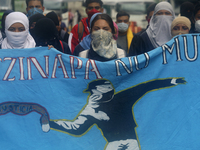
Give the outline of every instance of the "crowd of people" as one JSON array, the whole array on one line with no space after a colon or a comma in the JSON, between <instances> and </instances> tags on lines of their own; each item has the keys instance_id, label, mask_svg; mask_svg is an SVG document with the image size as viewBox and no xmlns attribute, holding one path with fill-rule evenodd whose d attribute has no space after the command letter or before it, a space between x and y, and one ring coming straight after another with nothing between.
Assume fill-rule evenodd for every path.
<instances>
[{"instance_id":1,"label":"crowd of people","mask_svg":"<svg viewBox=\"0 0 200 150\"><path fill-rule=\"evenodd\" d=\"M200 33L200 2L193 3L188 1L183 3L180 7L180 13L176 18L172 5L167 2L152 3L147 9L147 14L146 18L148 25L146 29L136 34L132 33L129 27L130 23L130 16L127 12L121 11L116 16L116 21L115 23L108 14L104 13L103 4L102 0L86 0L85 2L86 12L88 17L80 19L82 20L72 28L70 33L68 33L66 26L62 23L61 14L57 14L53 11L43 15L44 9L43 0L26 0L27 7L26 9L27 13L17 12L10 10L4 12L1 25L2 27L0 35L0 43L1 49L20 49L37 47L42 46L47 46L49 49L54 48L63 53L96 60L103 62L128 56L135 56L152 50L163 45L169 41L174 37L181 34L185 34ZM70 27L73 17L70 9L69 21Z\"/></svg>"}]
</instances>

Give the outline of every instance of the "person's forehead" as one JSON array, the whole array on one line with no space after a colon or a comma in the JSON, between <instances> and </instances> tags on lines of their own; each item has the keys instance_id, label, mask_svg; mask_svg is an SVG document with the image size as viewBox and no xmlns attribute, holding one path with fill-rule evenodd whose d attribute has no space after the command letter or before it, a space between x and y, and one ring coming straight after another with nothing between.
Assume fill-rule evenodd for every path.
<instances>
[{"instance_id":1,"label":"person's forehead","mask_svg":"<svg viewBox=\"0 0 200 150\"><path fill-rule=\"evenodd\" d=\"M128 20L130 18L127 16L121 16L116 19L118 20Z\"/></svg>"},{"instance_id":2,"label":"person's forehead","mask_svg":"<svg viewBox=\"0 0 200 150\"><path fill-rule=\"evenodd\" d=\"M168 12L172 13L168 10L163 9L158 11L156 12Z\"/></svg>"},{"instance_id":3,"label":"person's forehead","mask_svg":"<svg viewBox=\"0 0 200 150\"><path fill-rule=\"evenodd\" d=\"M183 26L187 26L183 23L179 23L174 26L179 26L179 27Z\"/></svg>"},{"instance_id":4,"label":"person's forehead","mask_svg":"<svg viewBox=\"0 0 200 150\"><path fill-rule=\"evenodd\" d=\"M30 2L29 0L28 6L30 6L35 5L33 6L37 5L41 5L42 7L42 5L41 1L37 0L31 0Z\"/></svg>"},{"instance_id":5,"label":"person's forehead","mask_svg":"<svg viewBox=\"0 0 200 150\"><path fill-rule=\"evenodd\" d=\"M100 4L96 2L95 2L88 4L87 8L88 7L93 7L100 6Z\"/></svg>"},{"instance_id":6,"label":"person's forehead","mask_svg":"<svg viewBox=\"0 0 200 150\"><path fill-rule=\"evenodd\" d=\"M109 26L108 22L106 20L102 19L98 19L94 24L94 26Z\"/></svg>"},{"instance_id":7,"label":"person's forehead","mask_svg":"<svg viewBox=\"0 0 200 150\"><path fill-rule=\"evenodd\" d=\"M24 25L23 24L19 22L17 22L13 23L10 27L24 27Z\"/></svg>"}]
</instances>

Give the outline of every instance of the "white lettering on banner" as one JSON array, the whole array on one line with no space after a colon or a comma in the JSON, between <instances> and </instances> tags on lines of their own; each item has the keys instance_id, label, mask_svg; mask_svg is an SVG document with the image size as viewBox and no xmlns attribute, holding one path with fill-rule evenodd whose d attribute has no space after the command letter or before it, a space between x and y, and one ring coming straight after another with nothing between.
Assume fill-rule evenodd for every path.
<instances>
[{"instance_id":1,"label":"white lettering on banner","mask_svg":"<svg viewBox=\"0 0 200 150\"><path fill-rule=\"evenodd\" d=\"M23 61L24 57L19 57L19 61L20 71L20 80L25 80L24 75L24 70Z\"/></svg>"},{"instance_id":2,"label":"white lettering on banner","mask_svg":"<svg viewBox=\"0 0 200 150\"><path fill-rule=\"evenodd\" d=\"M138 63L138 59L137 56L132 57L128 57L130 69L128 67L125 62L124 62L120 59L121 60L117 60L115 61L116 67L117 76L122 76L122 75L120 71L120 66L119 64L123 65L122 66L128 74L131 74L133 71L133 67L135 67L137 71L138 71L144 68L147 68L149 64L150 58L148 54L149 53L145 53L143 54L145 57L145 66L141 68L140 69L139 65L141 66L139 61ZM135 65L133 66L132 60L131 60L133 57L134 63ZM142 56L141 54L140 56Z\"/></svg>"},{"instance_id":3,"label":"white lettering on banner","mask_svg":"<svg viewBox=\"0 0 200 150\"><path fill-rule=\"evenodd\" d=\"M90 63L91 65L91 66L94 68L90 70L93 72L95 72L97 79L101 79L102 77L100 74L99 70L98 69L94 60L88 59L88 61L86 63L85 77L85 79L89 79L89 73L90 69L89 71L90 67Z\"/></svg>"},{"instance_id":4,"label":"white lettering on banner","mask_svg":"<svg viewBox=\"0 0 200 150\"><path fill-rule=\"evenodd\" d=\"M48 77L49 75L49 56L44 56L45 58L45 69L47 70L45 70Z\"/></svg>"},{"instance_id":5,"label":"white lettering on banner","mask_svg":"<svg viewBox=\"0 0 200 150\"><path fill-rule=\"evenodd\" d=\"M82 60L79 59L75 57L71 56L70 57L71 71L72 78L75 79L76 79L75 73L75 69L79 69L81 69L83 64ZM75 58L78 62L77 65L77 67L75 68L74 63Z\"/></svg>"},{"instance_id":6,"label":"white lettering on banner","mask_svg":"<svg viewBox=\"0 0 200 150\"><path fill-rule=\"evenodd\" d=\"M8 78L15 64L17 59L16 58L6 57L5 56L4 61L9 60L11 60L11 62L7 71L6 72L6 73L3 79L5 81L14 81L15 79L15 77L11 78Z\"/></svg>"},{"instance_id":7,"label":"white lettering on banner","mask_svg":"<svg viewBox=\"0 0 200 150\"><path fill-rule=\"evenodd\" d=\"M16 77L15 74L18 75L19 75L19 80L32 80L34 79L33 74L33 67L34 65L37 71L38 71L42 78L46 79L49 78L50 70L51 72L51 67L49 61L49 56L44 56L45 67L44 69L41 65L42 63L38 61L36 57L26 57L28 58L22 57L15 58L9 57L5 57L2 63L2 59L0 57L0 61L3 65L3 62L7 61L11 61L6 63L10 64L9 65L4 75L3 80L4 81L15 81ZM56 73L59 68L62 69L62 72L64 76L64 78L69 78L63 59L61 54L57 54L55 58L53 64L51 76L52 79L58 78L56 77ZM96 77L96 79L101 79L102 77L94 60L89 60L86 62L85 69L85 74L83 74L83 78L85 79L89 79L89 75L91 72L95 73ZM82 69L83 65L83 64L82 60L76 57L70 56L69 55L70 62L69 66L71 69L71 77L72 79L76 79L76 72L78 69ZM19 65L16 65L16 62L19 61ZM16 74L16 71L19 71L19 74ZM25 76L25 72L27 72L27 77ZM25 64L25 59L27 60L26 63L28 64ZM11 75L11 71L12 73L12 78ZM27 67L26 69L24 68Z\"/></svg>"},{"instance_id":8,"label":"white lettering on banner","mask_svg":"<svg viewBox=\"0 0 200 150\"><path fill-rule=\"evenodd\" d=\"M183 59L181 57L180 45L180 41L179 41L181 37L182 37L183 41L184 52L186 60L190 61L191 62L195 61L196 59L197 61L198 55L198 47L197 36L199 35L192 35L193 37L193 43L188 44L187 36L184 36L183 34L183 36L179 37L181 36L174 38L174 42L171 47L166 44L162 46L163 54L163 64L167 64L168 63L167 60L166 51L167 51L172 55L173 50L175 49L177 58L176 62L177 61L183 61ZM192 49L193 51L194 49L194 56L191 58L190 59L188 52L189 54L189 47L190 49L190 53Z\"/></svg>"}]
</instances>

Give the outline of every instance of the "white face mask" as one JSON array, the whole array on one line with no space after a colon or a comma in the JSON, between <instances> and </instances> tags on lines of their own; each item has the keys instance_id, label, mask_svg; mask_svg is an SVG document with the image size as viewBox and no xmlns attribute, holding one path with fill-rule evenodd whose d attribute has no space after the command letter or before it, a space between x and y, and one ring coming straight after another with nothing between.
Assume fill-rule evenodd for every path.
<instances>
[{"instance_id":1,"label":"white face mask","mask_svg":"<svg viewBox=\"0 0 200 150\"><path fill-rule=\"evenodd\" d=\"M113 36L111 32L106 31L102 29L95 31L92 32L91 37L92 39L91 44L94 51L100 56L105 58L110 59L116 56L117 50L117 46L116 42L113 38Z\"/></svg>"},{"instance_id":2,"label":"white face mask","mask_svg":"<svg viewBox=\"0 0 200 150\"><path fill-rule=\"evenodd\" d=\"M121 23L117 23L119 33L120 32L126 32L128 29L129 25L123 22Z\"/></svg>"},{"instance_id":3,"label":"white face mask","mask_svg":"<svg viewBox=\"0 0 200 150\"><path fill-rule=\"evenodd\" d=\"M197 20L195 23L195 28L197 32L200 32L200 20Z\"/></svg>"},{"instance_id":4,"label":"white face mask","mask_svg":"<svg viewBox=\"0 0 200 150\"><path fill-rule=\"evenodd\" d=\"M24 48L24 45L26 41L28 34L28 30L21 32L13 32L6 30L5 31L7 38L7 40L11 47L17 49Z\"/></svg>"}]
</instances>

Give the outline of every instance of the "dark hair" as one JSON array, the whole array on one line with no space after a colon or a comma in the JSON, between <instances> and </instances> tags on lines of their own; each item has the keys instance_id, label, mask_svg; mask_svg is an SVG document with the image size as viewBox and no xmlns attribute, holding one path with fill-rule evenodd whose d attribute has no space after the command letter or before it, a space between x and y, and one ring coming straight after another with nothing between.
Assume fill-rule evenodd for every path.
<instances>
[{"instance_id":1,"label":"dark hair","mask_svg":"<svg viewBox=\"0 0 200 150\"><path fill-rule=\"evenodd\" d=\"M26 0L26 4L28 7L28 3L31 1L40 1L43 7L43 0Z\"/></svg>"},{"instance_id":2,"label":"dark hair","mask_svg":"<svg viewBox=\"0 0 200 150\"><path fill-rule=\"evenodd\" d=\"M85 8L86 6L87 8L90 3L95 3L93 2L99 3L101 7L103 6L103 2L100 0L86 0L85 4Z\"/></svg>"},{"instance_id":3,"label":"dark hair","mask_svg":"<svg viewBox=\"0 0 200 150\"><path fill-rule=\"evenodd\" d=\"M128 16L129 19L130 17L130 16L127 12L123 11L121 11L117 13L116 18L116 19L123 16Z\"/></svg>"},{"instance_id":4,"label":"dark hair","mask_svg":"<svg viewBox=\"0 0 200 150\"><path fill-rule=\"evenodd\" d=\"M152 3L147 7L146 14L147 12L147 17L151 11L154 11L155 7L157 4L158 3Z\"/></svg>"},{"instance_id":5,"label":"dark hair","mask_svg":"<svg viewBox=\"0 0 200 150\"><path fill-rule=\"evenodd\" d=\"M113 23L113 21L109 15L105 14L98 14L93 20L91 24L91 30L93 28L94 24L94 23L100 19L102 19L106 21L109 25L111 29L113 34L115 34L115 29Z\"/></svg>"}]
</instances>

